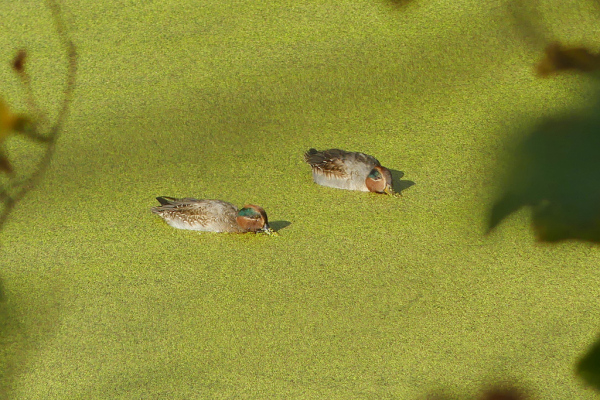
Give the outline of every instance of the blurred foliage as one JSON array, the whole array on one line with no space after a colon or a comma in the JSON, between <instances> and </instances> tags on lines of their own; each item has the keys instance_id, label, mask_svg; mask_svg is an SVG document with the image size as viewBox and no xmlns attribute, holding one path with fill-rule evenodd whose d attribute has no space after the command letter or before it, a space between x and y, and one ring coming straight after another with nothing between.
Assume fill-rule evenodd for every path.
<instances>
[{"instance_id":1,"label":"blurred foliage","mask_svg":"<svg viewBox=\"0 0 600 400\"><path fill-rule=\"evenodd\" d=\"M0 99L0 173L6 174L7 178L0 187L0 202L4 207L0 213L0 230L15 206L29 191L33 189L48 167L53 156L57 140L68 112L75 84L77 57L75 46L69 38L64 28L58 3L54 0L47 0L46 3L51 12L56 30L66 52L65 65L66 69L65 86L62 90L63 95L59 105L59 111L55 120L50 123L41 124L47 120L35 101L30 78L26 69L27 54L26 50L19 50L11 64L12 69L18 76L25 90L25 99L28 111L24 114L14 112L4 100ZM16 313L16 307L7 294L0 278L0 398L9 398L14 378L24 367L29 347L37 341L37 336L32 337L26 333L22 315ZM22 135L43 145L43 154L28 174L14 169L9 155L4 150L4 142L14 134ZM35 317L36 329L43 333L48 332L58 319L55 314L56 307L52 305Z\"/></svg>"},{"instance_id":2,"label":"blurred foliage","mask_svg":"<svg viewBox=\"0 0 600 400\"><path fill-rule=\"evenodd\" d=\"M480 398L480 400L525 400L529 398L524 392L524 391L515 387L499 387L486 390Z\"/></svg>"},{"instance_id":3,"label":"blurred foliage","mask_svg":"<svg viewBox=\"0 0 600 400\"><path fill-rule=\"evenodd\" d=\"M538 76L545 77L566 71L593 72L600 69L600 54L594 53L587 49L582 47L566 47L557 42L547 45L544 58L537 64L536 68Z\"/></svg>"},{"instance_id":4,"label":"blurred foliage","mask_svg":"<svg viewBox=\"0 0 600 400\"><path fill-rule=\"evenodd\" d=\"M1 147L5 139L10 135L14 133L26 133L32 131L33 124L31 118L25 115L19 115L12 112L12 111L2 98L0 101L0 170L10 174L13 172L13 168L7 156Z\"/></svg>"},{"instance_id":5,"label":"blurred foliage","mask_svg":"<svg viewBox=\"0 0 600 400\"><path fill-rule=\"evenodd\" d=\"M533 225L538 240L552 242L569 239L577 239L600 243L600 158L597 153L600 146L600 104L588 116L568 117L544 121L522 142L516 155L516 160L502 194L493 207L489 226L490 230L497 226L504 218L524 206L532 206Z\"/></svg>"},{"instance_id":6,"label":"blurred foliage","mask_svg":"<svg viewBox=\"0 0 600 400\"><path fill-rule=\"evenodd\" d=\"M525 137L518 147L512 167L502 193L493 205L488 226L489 232L508 216L524 206L532 207L532 224L538 241L553 242L571 239L600 243L600 95L589 111L584 114L544 120ZM566 72L581 72L589 75L596 74L600 68L600 55L583 47L568 47L555 42L546 48L544 56L535 68L538 77L547 77ZM576 371L583 380L600 391L600 338L577 364Z\"/></svg>"},{"instance_id":7,"label":"blurred foliage","mask_svg":"<svg viewBox=\"0 0 600 400\"><path fill-rule=\"evenodd\" d=\"M537 240L551 242L574 239L600 243L600 158L597 153L600 146L600 100L585 114L544 120L524 138L515 154L515 160L502 193L493 206L488 226L489 230L493 229L506 217L524 206L530 206L532 210L532 221ZM600 56L584 48L573 48L554 43L547 47L544 58L537 66L537 75L543 77L567 71L593 72L600 68Z\"/></svg>"},{"instance_id":8,"label":"blurred foliage","mask_svg":"<svg viewBox=\"0 0 600 400\"><path fill-rule=\"evenodd\" d=\"M579 361L576 367L576 370L580 377L588 384L600 391L600 339L595 342L587 353Z\"/></svg>"},{"instance_id":9,"label":"blurred foliage","mask_svg":"<svg viewBox=\"0 0 600 400\"><path fill-rule=\"evenodd\" d=\"M59 4L53 0L47 0L47 5L51 12L58 35L66 51L66 84L63 94L58 115L54 121L43 131L40 122L46 121L46 117L37 104L34 97L30 78L26 68L27 54L25 50L19 50L11 64L12 68L18 75L25 90L28 109L28 114L15 114L5 102L0 99L0 172L8 173L9 179L7 184L0 187L0 201L4 206L0 216L0 228L2 227L15 206L29 191L33 189L48 167L54 153L56 143L69 109L75 84L77 57L75 46L68 36L63 24ZM9 157L3 149L3 143L12 133L18 133L45 145L43 156L37 163L32 173L23 177L16 177Z\"/></svg>"},{"instance_id":10,"label":"blurred foliage","mask_svg":"<svg viewBox=\"0 0 600 400\"><path fill-rule=\"evenodd\" d=\"M480 395L475 398L469 398L469 400L527 400L533 398L528 395L527 391L514 384L498 384L493 386L483 389ZM427 396L427 400L452 400L449 397L442 395Z\"/></svg>"},{"instance_id":11,"label":"blurred foliage","mask_svg":"<svg viewBox=\"0 0 600 400\"><path fill-rule=\"evenodd\" d=\"M389 2L393 5L397 7L400 7L405 5L409 3L411 1L409 0L389 0Z\"/></svg>"}]
</instances>

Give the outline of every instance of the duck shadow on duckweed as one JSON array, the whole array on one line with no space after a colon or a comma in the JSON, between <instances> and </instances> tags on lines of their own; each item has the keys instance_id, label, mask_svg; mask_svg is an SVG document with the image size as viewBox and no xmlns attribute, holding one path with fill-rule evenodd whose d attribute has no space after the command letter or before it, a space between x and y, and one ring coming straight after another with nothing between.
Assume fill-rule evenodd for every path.
<instances>
[{"instance_id":1,"label":"duck shadow on duckweed","mask_svg":"<svg viewBox=\"0 0 600 400\"><path fill-rule=\"evenodd\" d=\"M292 224L291 223L290 221L280 220L276 220L278 221L271 221L269 222L269 226L276 232L278 232L283 229Z\"/></svg>"},{"instance_id":2,"label":"duck shadow on duckweed","mask_svg":"<svg viewBox=\"0 0 600 400\"><path fill-rule=\"evenodd\" d=\"M404 172L392 169L390 169L390 170L392 177L392 186L396 192L400 193L406 189L416 184L414 181L406 180L402 180L400 179L404 176Z\"/></svg>"}]
</instances>

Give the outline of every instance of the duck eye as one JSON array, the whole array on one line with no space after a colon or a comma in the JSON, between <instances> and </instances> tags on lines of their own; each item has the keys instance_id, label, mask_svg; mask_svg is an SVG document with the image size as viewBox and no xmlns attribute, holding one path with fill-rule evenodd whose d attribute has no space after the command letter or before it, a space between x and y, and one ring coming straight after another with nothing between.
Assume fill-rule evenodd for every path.
<instances>
[{"instance_id":1,"label":"duck eye","mask_svg":"<svg viewBox=\"0 0 600 400\"><path fill-rule=\"evenodd\" d=\"M378 180L382 179L382 176L379 170L375 169L374 169L369 173L368 178L370 178L374 180Z\"/></svg>"}]
</instances>

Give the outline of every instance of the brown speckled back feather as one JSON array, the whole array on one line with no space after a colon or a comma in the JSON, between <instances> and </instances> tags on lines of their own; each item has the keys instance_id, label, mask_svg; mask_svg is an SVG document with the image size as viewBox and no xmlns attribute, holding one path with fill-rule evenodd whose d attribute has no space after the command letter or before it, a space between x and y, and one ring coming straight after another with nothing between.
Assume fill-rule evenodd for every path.
<instances>
[{"instance_id":1,"label":"brown speckled back feather","mask_svg":"<svg viewBox=\"0 0 600 400\"><path fill-rule=\"evenodd\" d=\"M371 165L373 167L381 165L375 157L359 152L350 152L339 149L333 149L318 151L312 147L305 153L304 158L307 163L315 170L321 173L329 176L333 176L341 178L346 177L348 173L347 162L355 164L357 163Z\"/></svg>"},{"instance_id":2,"label":"brown speckled back feather","mask_svg":"<svg viewBox=\"0 0 600 400\"><path fill-rule=\"evenodd\" d=\"M163 218L171 225L180 229L210 230L219 231L239 232L241 229L236 221L238 209L233 204L219 200L202 200L191 198L185 198L179 199L168 197L158 197L157 199L161 204L161 206L151 208L152 212L159 215Z\"/></svg>"}]
</instances>

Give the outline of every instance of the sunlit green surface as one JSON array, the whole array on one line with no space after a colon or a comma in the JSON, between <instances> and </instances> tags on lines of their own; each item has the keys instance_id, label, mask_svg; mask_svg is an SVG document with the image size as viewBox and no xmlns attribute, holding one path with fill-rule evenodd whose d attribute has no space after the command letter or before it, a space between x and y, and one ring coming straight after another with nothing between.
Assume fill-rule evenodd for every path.
<instances>
[{"instance_id":1,"label":"sunlit green surface","mask_svg":"<svg viewBox=\"0 0 600 400\"><path fill-rule=\"evenodd\" d=\"M538 81L531 73L545 40L534 41L507 6L474 1L428 2L416 0L397 11L379 1L292 2L176 3L170 8L158 1L132 7L131 2L79 2L64 6L67 25L80 53L78 86L70 117L53 164L43 183L18 208L0 236L0 255L6 300L2 305L2 390L14 398L166 398L266 398L414 399L432 392L465 396L496 380L516 380L543 399L593 399L596 395L574 376L575 363L597 336L600 288L598 248L583 243L534 244L525 210L509 218L487 238L483 234L509 139L535 122L534 117L584 106L591 96L584 80L570 76ZM6 99L18 107L22 92L8 65L17 48L28 47L35 90L45 104L58 100L65 64L49 18L34 1L1 7L0 58L8 61L0 71ZM150 212L158 195L224 199L240 206L248 202L263 205L280 236L215 235L173 230ZM366 151L414 183L398 198L324 188L313 184L301 154L310 147ZM543 35L600 46L595 10L540 6L535 17ZM28 167L26 155L36 147L15 139L9 148L17 166Z\"/></svg>"}]
</instances>

